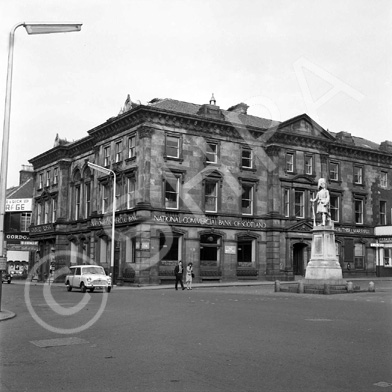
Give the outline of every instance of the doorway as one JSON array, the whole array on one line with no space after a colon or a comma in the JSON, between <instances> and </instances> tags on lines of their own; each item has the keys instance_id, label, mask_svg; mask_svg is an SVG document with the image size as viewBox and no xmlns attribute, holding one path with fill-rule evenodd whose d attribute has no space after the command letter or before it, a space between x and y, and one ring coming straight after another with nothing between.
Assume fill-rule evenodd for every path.
<instances>
[{"instance_id":1,"label":"doorway","mask_svg":"<svg viewBox=\"0 0 392 392\"><path fill-rule=\"evenodd\" d=\"M306 251L307 245L303 243L297 243L293 245L293 271L294 275L298 275L303 276L305 275L305 261L307 264L307 256L308 252Z\"/></svg>"}]
</instances>

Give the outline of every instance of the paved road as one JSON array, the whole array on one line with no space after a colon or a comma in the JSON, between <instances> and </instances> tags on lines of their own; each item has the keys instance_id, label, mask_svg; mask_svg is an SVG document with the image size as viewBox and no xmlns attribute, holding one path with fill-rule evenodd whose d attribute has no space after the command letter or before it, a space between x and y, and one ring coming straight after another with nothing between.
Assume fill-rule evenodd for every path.
<instances>
[{"instance_id":1,"label":"paved road","mask_svg":"<svg viewBox=\"0 0 392 392\"><path fill-rule=\"evenodd\" d=\"M167 391L203 392L232 391L371 391L392 390L392 282L378 282L375 293L367 293L325 296L274 293L271 285L247 287L204 287L189 291L133 289L118 288L108 295L97 292L85 295L76 291L68 292L61 286L30 285L27 291L22 284L13 284L3 287L3 307L16 313L17 317L0 323L1 391Z\"/></svg>"}]
</instances>

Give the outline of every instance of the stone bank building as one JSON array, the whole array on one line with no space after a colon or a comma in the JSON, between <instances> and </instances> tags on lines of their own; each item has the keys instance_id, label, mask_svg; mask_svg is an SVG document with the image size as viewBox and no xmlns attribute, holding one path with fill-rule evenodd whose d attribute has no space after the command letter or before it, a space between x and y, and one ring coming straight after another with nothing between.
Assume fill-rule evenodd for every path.
<instances>
[{"instance_id":1,"label":"stone bank building","mask_svg":"<svg viewBox=\"0 0 392 392\"><path fill-rule=\"evenodd\" d=\"M30 238L39 243L40 255L44 257L54 251L56 268L79 263L96 263L110 270L111 250L114 245L114 279L117 284L140 283L165 283L172 279L174 266L180 260L193 263L196 281L214 280L233 281L244 279L267 280L291 280L304 275L310 257L313 221L310 199L316 194L319 177L326 179L331 198L331 217L336 227L336 251L345 277L391 275L392 232L381 230L384 239L389 239L391 248L378 248L377 227L391 227L392 191L392 142L386 141L379 145L345 132L331 133L304 114L282 122L260 118L247 114L248 106L242 102L223 111L212 97L209 103L199 105L170 99L154 99L145 105L132 103L128 98L119 115L88 131L84 138L71 143L57 138L53 148L31 159L35 175L33 224L30 228ZM114 193L114 176L90 169L87 161L111 170L116 174L116 185ZM115 239L111 237L113 204L115 197Z\"/></svg>"}]
</instances>

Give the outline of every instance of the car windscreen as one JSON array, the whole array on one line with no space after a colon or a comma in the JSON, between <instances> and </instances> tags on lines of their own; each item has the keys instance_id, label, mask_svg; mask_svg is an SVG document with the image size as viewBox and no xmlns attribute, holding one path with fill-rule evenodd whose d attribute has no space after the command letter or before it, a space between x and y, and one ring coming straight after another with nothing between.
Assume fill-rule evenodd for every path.
<instances>
[{"instance_id":1,"label":"car windscreen","mask_svg":"<svg viewBox=\"0 0 392 392\"><path fill-rule=\"evenodd\" d=\"M86 267L82 269L82 273L83 275L88 274L105 274L105 273L102 267Z\"/></svg>"}]
</instances>

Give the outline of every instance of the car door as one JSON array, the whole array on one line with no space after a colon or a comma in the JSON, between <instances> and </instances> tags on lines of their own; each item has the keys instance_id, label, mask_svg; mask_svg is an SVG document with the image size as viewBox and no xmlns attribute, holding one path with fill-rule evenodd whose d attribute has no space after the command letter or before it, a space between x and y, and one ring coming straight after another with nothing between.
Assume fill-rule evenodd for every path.
<instances>
[{"instance_id":1,"label":"car door","mask_svg":"<svg viewBox=\"0 0 392 392\"><path fill-rule=\"evenodd\" d=\"M75 269L75 273L74 273L72 286L74 287L78 287L80 286L81 278L81 267L76 267Z\"/></svg>"}]
</instances>

